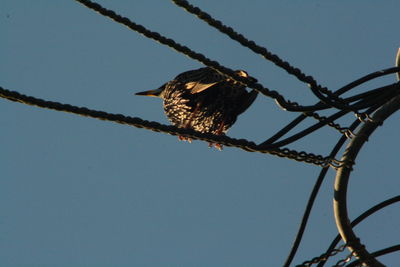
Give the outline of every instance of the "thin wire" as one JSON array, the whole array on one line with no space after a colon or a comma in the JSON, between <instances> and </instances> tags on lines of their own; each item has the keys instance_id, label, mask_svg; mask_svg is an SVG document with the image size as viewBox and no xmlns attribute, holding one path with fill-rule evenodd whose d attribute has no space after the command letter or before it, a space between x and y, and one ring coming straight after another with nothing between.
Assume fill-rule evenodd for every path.
<instances>
[{"instance_id":1,"label":"thin wire","mask_svg":"<svg viewBox=\"0 0 400 267\"><path fill-rule=\"evenodd\" d=\"M373 79L386 75L394 73L400 70L400 68L396 67L371 73L356 80L352 82L337 90L334 94L340 95L356 87ZM264 146L270 145L286 134L306 118L306 114L301 114L295 119L290 123L279 131L274 135L262 143L261 145ZM372 96L372 98L376 100L378 96L382 94L382 91L388 87L394 87L391 89L397 90L394 84L392 85L371 90L345 99L346 102L350 103L357 100ZM314 109L319 110L329 108L326 104L320 102L312 106L316 108ZM345 129L339 126L338 129Z\"/></svg>"},{"instance_id":2,"label":"thin wire","mask_svg":"<svg viewBox=\"0 0 400 267\"><path fill-rule=\"evenodd\" d=\"M327 124L343 116L349 112L350 111L338 111L338 112L328 117L322 117L321 121L287 138L269 145L267 142L268 140L260 144L261 147L266 148L274 148L283 146L296 141L300 139L321 128Z\"/></svg>"},{"instance_id":3,"label":"thin wire","mask_svg":"<svg viewBox=\"0 0 400 267\"><path fill-rule=\"evenodd\" d=\"M328 168L323 168L320 172L316 182L310 195L301 221L300 225L291 249L283 266L285 267L289 267L293 259L296 254L301 241L308 222L309 217L316 198L322 184L327 174ZM343 135L341 137L334 147L329 155L330 157L334 158L347 139ZM356 129L361 122L357 120L348 128L352 130ZM370 109L369 112L373 112Z\"/></svg>"},{"instance_id":4,"label":"thin wire","mask_svg":"<svg viewBox=\"0 0 400 267\"><path fill-rule=\"evenodd\" d=\"M328 117L321 116L318 118L319 122L285 139L278 141L276 140L286 134L304 119L304 114L301 115L284 128L277 133L276 134L260 144L261 147L266 148L271 148L283 146L293 142L300 139L305 136L321 128L326 125L333 127L343 134L347 137L353 135L347 127L342 127L338 124L333 122L339 118L347 114L350 111L346 111L342 110L344 111L339 111ZM396 82L395 84L390 85L379 88L360 94L356 96L350 97L352 101L360 99L358 103L352 104L358 108L363 109L379 104L383 104L389 99L399 94L400 94L399 86Z\"/></svg>"},{"instance_id":5,"label":"thin wire","mask_svg":"<svg viewBox=\"0 0 400 267\"><path fill-rule=\"evenodd\" d=\"M358 86L374 79L391 74L396 73L400 71L400 67L390 67L392 68L385 69L368 74L346 85L334 92L335 94L340 95L341 95ZM315 111L327 109L331 108L331 106L327 105L322 102L320 102L316 104L311 106L304 106L303 104L302 108L308 111ZM345 99L345 103L346 101L348 104L350 98Z\"/></svg>"}]
</instances>

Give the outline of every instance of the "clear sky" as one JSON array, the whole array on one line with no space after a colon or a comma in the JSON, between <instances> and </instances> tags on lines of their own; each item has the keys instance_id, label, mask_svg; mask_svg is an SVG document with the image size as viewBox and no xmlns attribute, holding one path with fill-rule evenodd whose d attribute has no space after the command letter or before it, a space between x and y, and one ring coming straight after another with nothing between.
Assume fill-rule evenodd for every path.
<instances>
[{"instance_id":1,"label":"clear sky","mask_svg":"<svg viewBox=\"0 0 400 267\"><path fill-rule=\"evenodd\" d=\"M65 113L42 109L0 99L0 266L281 266L289 251L310 192L319 172L319 167L268 155L245 152L234 148L225 148L222 152L209 148L205 142L195 141L191 144L178 141L177 137ZM184 71L201 67L200 63L140 35L71 0L55 1L2 0L0 4L0 86L44 99L167 123L160 99L134 96L133 92L154 89ZM319 83L334 90L368 73L393 66L397 49L400 45L398 20L400 1L227 1L198 0L193 3L317 79ZM271 63L252 53L168 1L155 0L103 1L99 3L134 21L190 47L232 69L244 69L267 87L278 91L289 99L304 104L317 102L306 86ZM373 205L399 194L400 182L397 169L399 144L397 140L400 129L396 113L372 136L359 156L349 187L349 215L353 219ZM294 264L298 264L323 253L337 233L332 210L334 171L330 170L323 185ZM298 115L281 110L270 98L259 97L252 107L240 117L228 135L261 143ZM355 229L370 252L399 243L400 212L398 203L371 217ZM290 146L290 148L327 155L340 135L327 127ZM353 93L395 82L394 75L367 84ZM396 266L400 260L399 253L379 258L388 266ZM356 118L352 115L340 121L345 125ZM329 265L346 256L346 251ZM308 120L300 129L313 122Z\"/></svg>"}]
</instances>

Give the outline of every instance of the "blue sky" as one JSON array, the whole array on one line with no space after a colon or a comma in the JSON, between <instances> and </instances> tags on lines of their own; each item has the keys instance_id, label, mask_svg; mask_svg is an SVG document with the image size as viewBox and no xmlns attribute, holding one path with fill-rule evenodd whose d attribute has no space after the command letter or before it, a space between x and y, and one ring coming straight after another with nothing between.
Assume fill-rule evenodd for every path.
<instances>
[{"instance_id":1,"label":"blue sky","mask_svg":"<svg viewBox=\"0 0 400 267\"><path fill-rule=\"evenodd\" d=\"M191 144L178 141L176 137L117 124L0 100L1 145L0 160L0 266L281 266L289 251L308 197L320 169L314 166L268 155L245 152L234 148L225 148L222 152L208 148L207 143L195 141ZM134 92L157 88L181 72L201 67L200 63L129 30L73 1L22 1L3 0L0 5L0 59L0 86L44 99L167 123L160 99L133 96ZM378 4L373 1L334 2L330 1L208 1L191 1L215 17L317 79L319 83L334 90L368 73L393 66L396 52L400 44L398 34L399 1L386 1ZM291 100L304 104L317 102L306 86L271 63L252 53L168 1L155 0L117 1L97 2L134 21L175 40L233 69L244 69L267 87L276 90ZM370 139L359 156L349 187L349 213L351 219L379 202L399 194L400 184L396 168L399 147L396 141L400 128L396 113ZM302 243L293 263L297 264L323 253L337 233L332 210L334 171L330 170L319 194ZM259 96L252 107L241 116L229 132L229 136L262 142L298 115L283 111L270 99ZM358 225L356 232L371 252L398 243L400 218L396 204ZM340 136L327 127L290 146L290 148L326 155ZM395 82L393 75L369 83L357 89L354 93ZM394 254L380 258L389 267L399 262L399 256ZM340 121L345 125L355 119L350 115ZM311 124L309 120L301 128Z\"/></svg>"}]
</instances>

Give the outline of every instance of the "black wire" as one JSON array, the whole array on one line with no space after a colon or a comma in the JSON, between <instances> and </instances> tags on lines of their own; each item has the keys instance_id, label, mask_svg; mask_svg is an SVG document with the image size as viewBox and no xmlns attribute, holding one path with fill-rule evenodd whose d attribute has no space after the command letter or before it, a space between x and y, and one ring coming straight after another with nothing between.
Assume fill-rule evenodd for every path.
<instances>
[{"instance_id":1,"label":"black wire","mask_svg":"<svg viewBox=\"0 0 400 267\"><path fill-rule=\"evenodd\" d=\"M373 79L387 75L395 73L399 71L400 71L400 67L391 67L393 68L389 68L374 72L366 75L346 85L336 91L335 90L335 94L340 95L347 92L352 89L356 87ZM316 111L328 108L325 104L324 104L320 102L315 105L314 104L315 109L312 111ZM302 106L305 108L311 108L312 106ZM349 98L348 98L344 100L347 102Z\"/></svg>"},{"instance_id":2,"label":"black wire","mask_svg":"<svg viewBox=\"0 0 400 267\"><path fill-rule=\"evenodd\" d=\"M351 227L355 227L357 225L365 219L376 212L388 206L397 202L400 202L400 195L393 197L377 204L361 214L356 219L351 222ZM340 241L342 237L338 234L335 238L331 243L326 252L328 254L335 248ZM316 266L319 267L323 267L326 261L322 261Z\"/></svg>"},{"instance_id":3,"label":"black wire","mask_svg":"<svg viewBox=\"0 0 400 267\"><path fill-rule=\"evenodd\" d=\"M271 137L262 143L261 146L266 145L268 145L274 142L286 134L291 130L305 119L308 117L303 114L301 114L295 119L279 131Z\"/></svg>"},{"instance_id":4,"label":"black wire","mask_svg":"<svg viewBox=\"0 0 400 267\"><path fill-rule=\"evenodd\" d=\"M347 92L352 89L356 87L373 79L387 75L395 73L400 71L400 67L394 67L390 68L371 73L364 76L346 85L334 92L334 94L340 95ZM302 111L306 112L309 111L317 111L331 108L331 106L325 104L322 102L316 103L318 104L307 106L302 106ZM347 99L345 99L345 103Z\"/></svg>"},{"instance_id":5,"label":"black wire","mask_svg":"<svg viewBox=\"0 0 400 267\"><path fill-rule=\"evenodd\" d=\"M398 68L389 68L377 72L371 73L356 80L356 81L352 82L337 90L334 94L340 95L352 89L357 86L358 86L375 78L394 73L394 72L398 71ZM305 114L301 114L286 126L279 131L271 137L259 145L266 146L270 145L286 134L305 119L307 117ZM369 91L353 96L346 98L345 101L349 103L371 96L377 96L382 93L385 88L390 87L395 90L392 86L397 84L391 84L393 85L386 86L379 88L373 89ZM312 106L307 107L314 107L312 110L314 111L329 108L328 106L321 102L320 102ZM357 108L362 109L358 105Z\"/></svg>"},{"instance_id":6,"label":"black wire","mask_svg":"<svg viewBox=\"0 0 400 267\"><path fill-rule=\"evenodd\" d=\"M324 179L329 168L323 168L320 173L311 193L308 200L300 225L291 249L289 253L283 266L285 267L289 267L297 251L304 233L311 211L317 195ZM332 150L329 156L334 158L343 145L347 139L345 136L342 136ZM356 129L361 122L359 120L355 120L349 128L351 130ZM377 107L372 107L365 112L369 114L375 111L380 106L375 106Z\"/></svg>"},{"instance_id":7,"label":"black wire","mask_svg":"<svg viewBox=\"0 0 400 267\"><path fill-rule=\"evenodd\" d=\"M280 147L294 142L321 128L325 126L327 124L341 117L350 112L351 111L347 111L343 110L344 111L339 111L332 115L328 117L323 121L317 123L287 138L275 143L268 145L263 143L259 145L264 149L270 149Z\"/></svg>"},{"instance_id":8,"label":"black wire","mask_svg":"<svg viewBox=\"0 0 400 267\"><path fill-rule=\"evenodd\" d=\"M291 129L288 126L292 127L292 128L302 121L303 117L300 115L296 120L276 134L271 138L260 144L260 147L267 149L279 147L292 143L317 130L321 128L327 124L334 121L350 112L349 110L339 111L328 117L324 120L317 123L289 137L278 142L272 143L268 143L272 140L275 140L279 137L285 134L284 130ZM373 89L374 93L369 94L363 93L363 99L353 105L360 109L364 109L377 104L383 104L389 99L400 93L400 90L397 90L398 83L376 89Z\"/></svg>"}]
</instances>

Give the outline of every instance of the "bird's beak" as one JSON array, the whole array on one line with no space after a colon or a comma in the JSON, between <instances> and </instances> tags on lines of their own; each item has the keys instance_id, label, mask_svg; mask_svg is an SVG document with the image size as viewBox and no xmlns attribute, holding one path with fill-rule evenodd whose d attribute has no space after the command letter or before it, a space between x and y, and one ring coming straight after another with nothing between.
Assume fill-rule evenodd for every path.
<instances>
[{"instance_id":1,"label":"bird's beak","mask_svg":"<svg viewBox=\"0 0 400 267\"><path fill-rule=\"evenodd\" d=\"M141 92L135 93L135 95L150 96L155 97L160 97L160 95L162 92L164 88L162 87L159 88L154 90L150 90Z\"/></svg>"}]
</instances>

